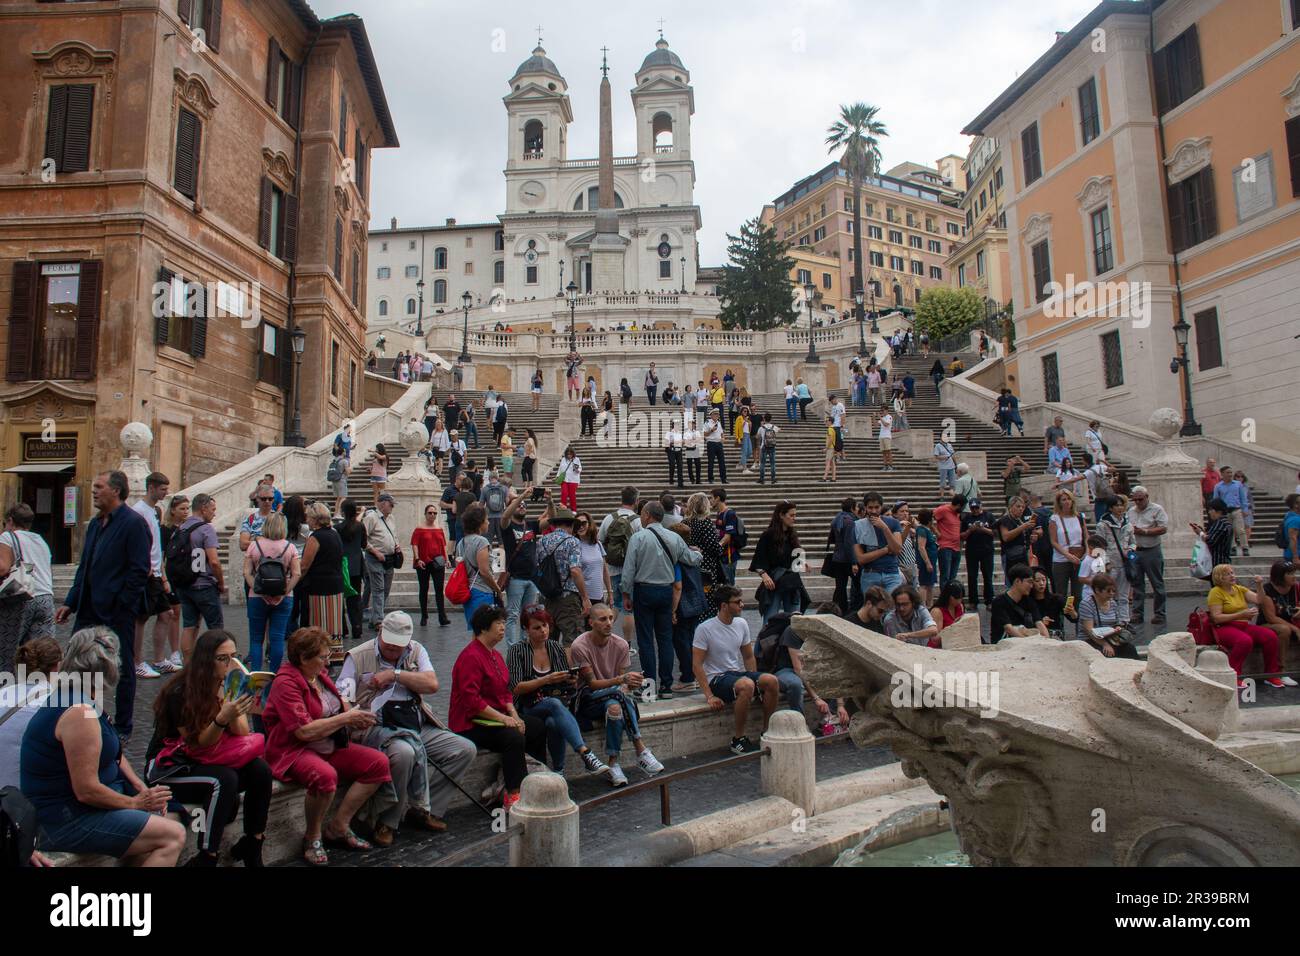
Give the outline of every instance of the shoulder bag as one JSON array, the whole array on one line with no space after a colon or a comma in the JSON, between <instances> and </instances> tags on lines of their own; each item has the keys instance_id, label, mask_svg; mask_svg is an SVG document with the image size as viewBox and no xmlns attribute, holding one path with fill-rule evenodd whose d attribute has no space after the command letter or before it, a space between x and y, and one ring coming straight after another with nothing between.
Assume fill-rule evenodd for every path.
<instances>
[{"instance_id":1,"label":"shoulder bag","mask_svg":"<svg viewBox=\"0 0 1300 956\"><path fill-rule=\"evenodd\" d=\"M0 601L25 601L33 597L35 584L32 565L24 560L21 546L17 533L9 532L9 537L13 544L14 560L11 570L0 584Z\"/></svg>"}]
</instances>

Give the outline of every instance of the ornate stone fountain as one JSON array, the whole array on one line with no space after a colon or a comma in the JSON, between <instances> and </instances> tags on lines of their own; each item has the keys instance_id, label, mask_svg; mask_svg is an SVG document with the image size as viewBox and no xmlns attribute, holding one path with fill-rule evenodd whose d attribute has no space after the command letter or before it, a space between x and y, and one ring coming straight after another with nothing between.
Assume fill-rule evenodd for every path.
<instances>
[{"instance_id":1,"label":"ornate stone fountain","mask_svg":"<svg viewBox=\"0 0 1300 956\"><path fill-rule=\"evenodd\" d=\"M805 671L822 696L845 696L858 704L849 729L858 746L891 746L909 777L921 777L948 801L961 847L975 865L1295 865L1300 863L1300 795L1266 772L1224 749L1215 740L1235 726L1237 710L1234 676L1220 650L1198 649L1189 634L1169 634L1152 641L1147 662L1105 658L1083 643L1034 638L1012 639L968 650L931 650L870 633L833 617L794 617L793 626L805 639Z\"/></svg>"}]
</instances>

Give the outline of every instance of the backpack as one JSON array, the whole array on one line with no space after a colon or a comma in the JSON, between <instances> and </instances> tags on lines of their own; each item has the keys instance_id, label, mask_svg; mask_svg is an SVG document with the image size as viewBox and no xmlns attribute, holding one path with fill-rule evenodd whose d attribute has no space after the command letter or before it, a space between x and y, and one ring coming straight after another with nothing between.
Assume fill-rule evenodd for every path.
<instances>
[{"instance_id":1,"label":"backpack","mask_svg":"<svg viewBox=\"0 0 1300 956\"><path fill-rule=\"evenodd\" d=\"M460 467L463 462L463 456L456 444L452 444L450 451L451 457L451 462L454 467Z\"/></svg>"},{"instance_id":2,"label":"backpack","mask_svg":"<svg viewBox=\"0 0 1300 956\"><path fill-rule=\"evenodd\" d=\"M495 413L494 420L496 424L506 424L508 413L507 406L503 403L497 405Z\"/></svg>"},{"instance_id":3,"label":"backpack","mask_svg":"<svg viewBox=\"0 0 1300 956\"><path fill-rule=\"evenodd\" d=\"M264 596L284 596L287 592L287 583L288 573L284 559L286 548L277 556L266 556L260 547L260 539L253 543L258 552L259 561L254 574L253 594Z\"/></svg>"},{"instance_id":4,"label":"backpack","mask_svg":"<svg viewBox=\"0 0 1300 956\"><path fill-rule=\"evenodd\" d=\"M766 450L768 449L775 450L777 446L775 436L776 432L774 426L765 425L760 428L760 450Z\"/></svg>"},{"instance_id":5,"label":"backpack","mask_svg":"<svg viewBox=\"0 0 1300 956\"><path fill-rule=\"evenodd\" d=\"M1289 548L1289 538L1286 527L1286 517L1284 517L1275 530L1274 539L1274 545L1284 552Z\"/></svg>"},{"instance_id":6,"label":"backpack","mask_svg":"<svg viewBox=\"0 0 1300 956\"><path fill-rule=\"evenodd\" d=\"M557 548L550 551L540 562L536 562L536 567L533 577L533 581L542 597L548 600L554 600L560 598L564 592L564 579L559 567L556 557Z\"/></svg>"},{"instance_id":7,"label":"backpack","mask_svg":"<svg viewBox=\"0 0 1300 956\"><path fill-rule=\"evenodd\" d=\"M738 556L747 546L748 542L748 538L744 523L738 512L733 512L735 515L735 532L732 536L731 549Z\"/></svg>"},{"instance_id":8,"label":"backpack","mask_svg":"<svg viewBox=\"0 0 1300 956\"><path fill-rule=\"evenodd\" d=\"M1187 629L1192 635L1196 644L1214 646L1218 643L1208 612L1199 607L1190 613Z\"/></svg>"},{"instance_id":9,"label":"backpack","mask_svg":"<svg viewBox=\"0 0 1300 956\"><path fill-rule=\"evenodd\" d=\"M760 631L755 643L755 652L756 664L760 672L771 673L775 671L778 653L782 637L790 622L791 615L783 612L773 615Z\"/></svg>"},{"instance_id":10,"label":"backpack","mask_svg":"<svg viewBox=\"0 0 1300 956\"><path fill-rule=\"evenodd\" d=\"M187 588L193 586L199 575L193 566L193 557L191 544L192 534L202 524L196 524L183 531L178 530L169 541L165 557L165 570L168 581L174 588Z\"/></svg>"},{"instance_id":11,"label":"backpack","mask_svg":"<svg viewBox=\"0 0 1300 956\"><path fill-rule=\"evenodd\" d=\"M703 578L699 567L684 565L680 565L682 592L678 607L678 618L684 620L698 618L703 614L706 606Z\"/></svg>"},{"instance_id":12,"label":"backpack","mask_svg":"<svg viewBox=\"0 0 1300 956\"><path fill-rule=\"evenodd\" d=\"M336 456L330 462L327 470L326 479L328 483L334 483L342 480L343 476L342 458Z\"/></svg>"},{"instance_id":13,"label":"backpack","mask_svg":"<svg viewBox=\"0 0 1300 956\"><path fill-rule=\"evenodd\" d=\"M7 869L30 866L30 861L35 848L38 829L35 806L16 787L8 786L0 790L0 868Z\"/></svg>"},{"instance_id":14,"label":"backpack","mask_svg":"<svg viewBox=\"0 0 1300 956\"><path fill-rule=\"evenodd\" d=\"M627 550L633 531L630 519L624 514L615 513L614 519L608 529L604 544L607 562L616 566L622 566L625 562Z\"/></svg>"},{"instance_id":15,"label":"backpack","mask_svg":"<svg viewBox=\"0 0 1300 956\"><path fill-rule=\"evenodd\" d=\"M487 507L489 514L498 515L504 511L506 500L506 495L504 487L499 484L489 486L486 495L485 503Z\"/></svg>"}]
</instances>

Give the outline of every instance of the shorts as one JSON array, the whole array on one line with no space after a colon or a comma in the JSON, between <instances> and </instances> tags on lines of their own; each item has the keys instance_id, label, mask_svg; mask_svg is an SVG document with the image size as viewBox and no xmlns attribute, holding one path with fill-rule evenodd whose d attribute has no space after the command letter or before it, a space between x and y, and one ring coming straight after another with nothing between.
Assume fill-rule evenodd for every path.
<instances>
[{"instance_id":1,"label":"shorts","mask_svg":"<svg viewBox=\"0 0 1300 956\"><path fill-rule=\"evenodd\" d=\"M142 618L146 619L159 614L168 612L172 606L161 578L153 575L146 580L145 593L146 610Z\"/></svg>"},{"instance_id":2,"label":"shorts","mask_svg":"<svg viewBox=\"0 0 1300 956\"><path fill-rule=\"evenodd\" d=\"M709 683L709 688L712 693L726 703L734 703L736 699L734 687L741 679L748 678L754 683L756 690L761 676L758 672L728 671L714 678Z\"/></svg>"},{"instance_id":3,"label":"shorts","mask_svg":"<svg viewBox=\"0 0 1300 956\"><path fill-rule=\"evenodd\" d=\"M539 387L533 387L531 390L533 394L538 394L538 395L542 394L542 389Z\"/></svg>"},{"instance_id":4,"label":"shorts","mask_svg":"<svg viewBox=\"0 0 1300 956\"><path fill-rule=\"evenodd\" d=\"M386 484L388 479L386 475L380 476L372 475L369 479L371 483L376 484Z\"/></svg>"},{"instance_id":5,"label":"shorts","mask_svg":"<svg viewBox=\"0 0 1300 956\"><path fill-rule=\"evenodd\" d=\"M224 626L224 621L219 592L215 587L180 589L180 602L182 614L182 626L186 628L197 627L201 616L208 629L220 628Z\"/></svg>"},{"instance_id":6,"label":"shorts","mask_svg":"<svg viewBox=\"0 0 1300 956\"><path fill-rule=\"evenodd\" d=\"M956 476L956 468L942 468L938 469L939 481L941 485L955 486Z\"/></svg>"},{"instance_id":7,"label":"shorts","mask_svg":"<svg viewBox=\"0 0 1300 956\"><path fill-rule=\"evenodd\" d=\"M883 437L879 439L880 451L892 451L893 446L892 443L892 437Z\"/></svg>"},{"instance_id":8,"label":"shorts","mask_svg":"<svg viewBox=\"0 0 1300 956\"><path fill-rule=\"evenodd\" d=\"M337 498L347 497L348 493L346 479L341 479L332 483L332 487L333 495Z\"/></svg>"},{"instance_id":9,"label":"shorts","mask_svg":"<svg viewBox=\"0 0 1300 956\"><path fill-rule=\"evenodd\" d=\"M447 453L445 450L437 449L433 449L433 456L436 460L441 461L446 457Z\"/></svg>"}]
</instances>

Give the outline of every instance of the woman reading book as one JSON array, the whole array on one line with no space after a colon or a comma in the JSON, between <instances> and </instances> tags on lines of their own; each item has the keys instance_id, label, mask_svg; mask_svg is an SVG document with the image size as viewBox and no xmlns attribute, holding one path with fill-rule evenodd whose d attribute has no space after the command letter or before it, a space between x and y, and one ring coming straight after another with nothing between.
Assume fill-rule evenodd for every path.
<instances>
[{"instance_id":1,"label":"woman reading book","mask_svg":"<svg viewBox=\"0 0 1300 956\"><path fill-rule=\"evenodd\" d=\"M243 836L230 850L231 855L249 867L262 867L262 850L272 789L272 770L263 758L265 743L263 735L250 732L247 715L255 700L251 693L230 701L224 698L228 674L239 669L234 636L223 630L208 630L198 638L187 666L164 686L154 703L155 731L147 752L146 779L151 785L165 781L178 801L199 807L198 853L186 866L217 866L224 828L235 819L241 792L244 796Z\"/></svg>"}]
</instances>

